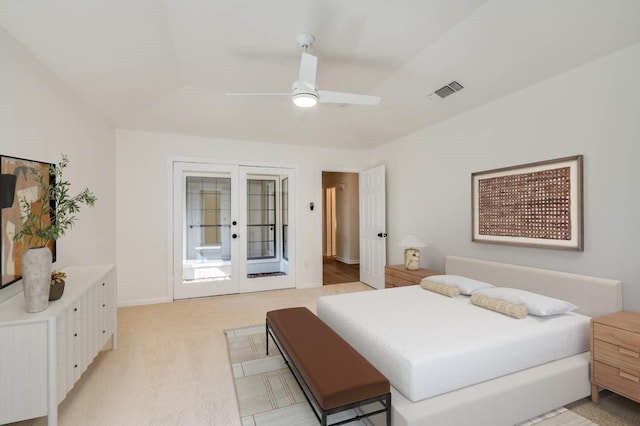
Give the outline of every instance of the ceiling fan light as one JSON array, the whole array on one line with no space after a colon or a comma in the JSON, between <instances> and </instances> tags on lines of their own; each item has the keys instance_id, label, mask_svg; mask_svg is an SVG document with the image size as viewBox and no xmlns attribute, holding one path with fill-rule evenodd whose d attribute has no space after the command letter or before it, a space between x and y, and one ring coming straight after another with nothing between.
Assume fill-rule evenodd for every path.
<instances>
[{"instance_id":1,"label":"ceiling fan light","mask_svg":"<svg viewBox=\"0 0 640 426\"><path fill-rule=\"evenodd\" d=\"M317 97L311 94L307 93L300 93L292 96L293 103L298 107L307 108L312 107L316 105L318 101Z\"/></svg>"}]
</instances>

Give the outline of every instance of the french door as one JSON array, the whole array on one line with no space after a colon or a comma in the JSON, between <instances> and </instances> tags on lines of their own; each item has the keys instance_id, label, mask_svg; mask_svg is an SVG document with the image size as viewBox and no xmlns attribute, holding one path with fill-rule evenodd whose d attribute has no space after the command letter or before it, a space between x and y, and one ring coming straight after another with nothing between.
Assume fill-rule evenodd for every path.
<instances>
[{"instance_id":1,"label":"french door","mask_svg":"<svg viewBox=\"0 0 640 426\"><path fill-rule=\"evenodd\" d=\"M173 299L180 299L295 287L295 247L293 215L290 210L293 205L295 178L294 170L285 168L255 167L236 165L175 162L173 168Z\"/></svg>"}]
</instances>

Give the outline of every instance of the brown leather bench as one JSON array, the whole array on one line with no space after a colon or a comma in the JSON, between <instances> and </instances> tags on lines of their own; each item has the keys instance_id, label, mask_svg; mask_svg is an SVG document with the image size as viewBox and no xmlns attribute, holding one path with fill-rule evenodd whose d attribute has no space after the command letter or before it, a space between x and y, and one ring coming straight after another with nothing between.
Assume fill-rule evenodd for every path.
<instances>
[{"instance_id":1,"label":"brown leather bench","mask_svg":"<svg viewBox=\"0 0 640 426\"><path fill-rule=\"evenodd\" d=\"M266 350L269 355L269 336L271 336L304 393L316 416L323 426L327 425L327 417L332 414L365 406L374 406L380 403L383 408L368 412L357 410L355 417L331 424L338 425L351 422L362 418L385 412L387 425L391 425L391 397L389 381L373 366L352 347L320 319L306 308L299 307L269 311L266 315Z\"/></svg>"}]
</instances>

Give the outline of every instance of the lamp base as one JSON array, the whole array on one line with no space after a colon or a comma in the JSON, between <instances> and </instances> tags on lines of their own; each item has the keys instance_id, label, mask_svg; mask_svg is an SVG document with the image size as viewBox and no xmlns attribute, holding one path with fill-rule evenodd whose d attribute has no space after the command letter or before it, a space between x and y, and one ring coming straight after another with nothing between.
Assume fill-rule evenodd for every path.
<instances>
[{"instance_id":1,"label":"lamp base","mask_svg":"<svg viewBox=\"0 0 640 426\"><path fill-rule=\"evenodd\" d=\"M420 250L413 248L407 248L404 252L404 265L407 270L416 270L420 269Z\"/></svg>"}]
</instances>

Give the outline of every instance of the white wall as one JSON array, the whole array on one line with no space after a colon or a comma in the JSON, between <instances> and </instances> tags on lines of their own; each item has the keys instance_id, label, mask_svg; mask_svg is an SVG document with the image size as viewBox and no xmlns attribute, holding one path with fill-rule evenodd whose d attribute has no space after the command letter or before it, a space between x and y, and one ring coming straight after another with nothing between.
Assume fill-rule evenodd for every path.
<instances>
[{"instance_id":1,"label":"white wall","mask_svg":"<svg viewBox=\"0 0 640 426\"><path fill-rule=\"evenodd\" d=\"M314 202L316 206L322 206L322 170L339 170L347 168L364 168L365 155L358 151L333 150L176 135L147 133L121 130L116 133L116 186L117 200L116 223L117 234L118 298L121 305L164 302L173 299L168 282L170 267L167 260L168 232L168 201L171 196L168 186L168 161L172 158L196 158L214 161L235 161L297 167L297 196L296 200L297 240L297 264L296 287L318 286L322 284L322 269L321 208L309 209L309 202Z\"/></svg>"},{"instance_id":2,"label":"white wall","mask_svg":"<svg viewBox=\"0 0 640 426\"><path fill-rule=\"evenodd\" d=\"M70 182L73 195L87 186L96 193L98 200L94 208L84 208L78 215L78 222L57 244L58 259L53 269L61 269L69 265L108 263L115 263L115 174L114 129L74 95L69 89L0 27L0 154L47 162L59 162L62 153L69 155L70 165L65 171L65 176ZM22 289L17 283L0 290L0 301Z\"/></svg>"},{"instance_id":3,"label":"white wall","mask_svg":"<svg viewBox=\"0 0 640 426\"><path fill-rule=\"evenodd\" d=\"M422 266L443 269L445 255L454 254L624 280L624 309L640 310L640 263L637 258L640 239L640 162L640 44L615 53L380 148L372 156L387 163L387 183L388 259L390 263L402 263L402 250L396 246L402 236L411 232L430 245L422 251ZM471 242L470 174L474 172L573 155L584 154L584 252L506 246Z\"/></svg>"}]
</instances>

